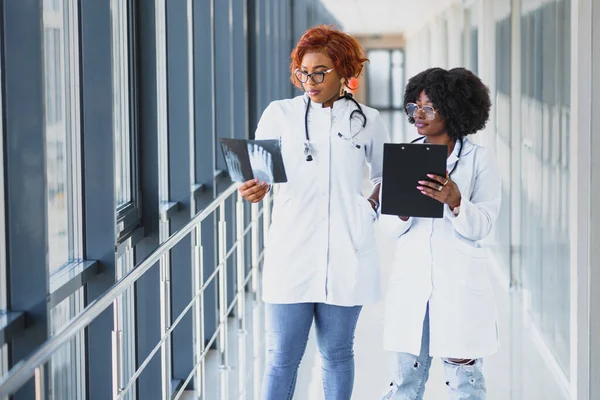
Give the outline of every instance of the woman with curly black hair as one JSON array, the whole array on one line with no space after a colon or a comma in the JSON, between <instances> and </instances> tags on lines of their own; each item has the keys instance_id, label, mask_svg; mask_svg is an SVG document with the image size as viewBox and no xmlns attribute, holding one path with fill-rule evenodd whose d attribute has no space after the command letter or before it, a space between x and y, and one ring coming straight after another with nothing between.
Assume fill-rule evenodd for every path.
<instances>
[{"instance_id":1,"label":"woman with curly black hair","mask_svg":"<svg viewBox=\"0 0 600 400\"><path fill-rule=\"evenodd\" d=\"M478 242L489 234L498 215L501 201L501 182L495 159L489 150L468 140L467 135L475 133L485 127L491 106L488 89L476 75L462 68L447 70L433 67L409 79L405 93L405 108L410 122L415 125L420 136L414 142L448 145L447 176L428 175L431 181L420 181L415 189L445 205L444 217L439 219L407 217L382 216L380 222L398 243L385 306L384 347L393 353L394 365L393 380L384 399L422 399L432 357L442 357L450 399L485 399L486 391L481 359L497 351L498 345L494 298L487 273L490 262L486 251Z\"/></svg>"}]
</instances>

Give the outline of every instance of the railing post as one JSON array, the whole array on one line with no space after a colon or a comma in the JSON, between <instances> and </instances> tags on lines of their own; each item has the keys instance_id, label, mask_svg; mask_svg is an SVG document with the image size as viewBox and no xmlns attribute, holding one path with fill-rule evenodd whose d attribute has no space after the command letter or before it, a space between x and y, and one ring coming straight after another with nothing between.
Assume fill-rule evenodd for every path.
<instances>
[{"instance_id":1,"label":"railing post","mask_svg":"<svg viewBox=\"0 0 600 400\"><path fill-rule=\"evenodd\" d=\"M35 398L35 400L45 400L46 396L45 395L45 372L44 363L35 369L34 376Z\"/></svg>"},{"instance_id":2,"label":"railing post","mask_svg":"<svg viewBox=\"0 0 600 400\"><path fill-rule=\"evenodd\" d=\"M201 223L197 223L193 233L194 253L194 262L192 274L193 278L193 296L199 296L194 307L194 344L195 354L194 363L196 367L195 378L195 386L196 398L206 400L206 386L205 359L204 355L205 347L204 307L204 292L203 288L204 282L204 271L203 248L201 238Z\"/></svg>"},{"instance_id":3,"label":"railing post","mask_svg":"<svg viewBox=\"0 0 600 400\"><path fill-rule=\"evenodd\" d=\"M252 262L251 271L251 288L253 295L253 305L252 309L253 317L252 329L253 333L253 357L254 361L253 366L253 377L254 399L260 398L260 394L262 378L262 366L260 352L262 351L261 346L261 341L256 339L262 337L263 333L260 322L261 316L260 290L259 279L259 264L260 260L259 241L259 203L253 203L251 207L251 258Z\"/></svg>"},{"instance_id":4,"label":"railing post","mask_svg":"<svg viewBox=\"0 0 600 400\"><path fill-rule=\"evenodd\" d=\"M113 320L112 343L112 394L113 400L117 399L120 393L122 387L121 382L121 356L122 352L121 345L121 329L119 321L119 309L120 311L119 303L120 295L113 302Z\"/></svg>"},{"instance_id":5,"label":"railing post","mask_svg":"<svg viewBox=\"0 0 600 400\"><path fill-rule=\"evenodd\" d=\"M159 263L160 267L160 334L162 338L166 334L170 327L171 321L171 292L170 269L170 252L166 252L161 258ZM171 338L169 335L165 340L161 348L161 375L163 400L171 397L171 343ZM168 231L169 222L161 222L161 229Z\"/></svg>"},{"instance_id":6,"label":"railing post","mask_svg":"<svg viewBox=\"0 0 600 400\"><path fill-rule=\"evenodd\" d=\"M238 191L237 198L236 222L237 228L237 293L238 297L237 304L238 332L242 334L246 332L245 303L245 281L246 277L245 258L245 236L244 199Z\"/></svg>"},{"instance_id":7,"label":"railing post","mask_svg":"<svg viewBox=\"0 0 600 400\"><path fill-rule=\"evenodd\" d=\"M246 400L246 391L245 389L247 372L246 363L246 343L247 339L246 322L246 285L245 248L246 244L245 237L245 224L244 201L243 197L238 190L237 197L237 208L236 212L237 230L237 308L238 330L238 392L240 395L239 400Z\"/></svg>"},{"instance_id":8,"label":"railing post","mask_svg":"<svg viewBox=\"0 0 600 400\"><path fill-rule=\"evenodd\" d=\"M229 367L227 353L228 334L227 313L228 306L227 301L227 262L226 258L227 248L227 228L225 210L225 200L223 200L219 206L218 238L219 242L218 248L219 258L218 268L219 268L218 276L219 298L218 304L219 312L219 331L218 350L220 359L221 381L221 399L228 400L228 371Z\"/></svg>"}]
</instances>

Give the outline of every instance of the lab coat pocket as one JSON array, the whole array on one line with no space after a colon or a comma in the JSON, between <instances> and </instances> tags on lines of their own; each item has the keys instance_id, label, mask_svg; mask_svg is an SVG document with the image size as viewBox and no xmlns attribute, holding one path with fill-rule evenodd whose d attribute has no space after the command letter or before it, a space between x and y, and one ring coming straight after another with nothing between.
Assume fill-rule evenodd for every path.
<instances>
[{"instance_id":1,"label":"lab coat pocket","mask_svg":"<svg viewBox=\"0 0 600 400\"><path fill-rule=\"evenodd\" d=\"M487 271L489 264L488 254L486 249L481 247L477 247L473 244L467 243L460 239L455 238L454 242L455 248L455 265L458 283L462 288L473 292L486 293L490 290L490 284Z\"/></svg>"},{"instance_id":2,"label":"lab coat pocket","mask_svg":"<svg viewBox=\"0 0 600 400\"><path fill-rule=\"evenodd\" d=\"M357 212L355 216L354 233L353 237L354 239L354 244L357 252L365 252L371 250L372 246L371 245L374 240L374 233L373 224L377 216L370 203L367 199L362 196L357 196Z\"/></svg>"},{"instance_id":3,"label":"lab coat pocket","mask_svg":"<svg viewBox=\"0 0 600 400\"><path fill-rule=\"evenodd\" d=\"M287 230L290 219L290 214L292 214L296 211L291 207L293 197L288 193L279 193L275 199L271 215L271 226L270 224L268 235L271 241L271 237L277 237Z\"/></svg>"},{"instance_id":4,"label":"lab coat pocket","mask_svg":"<svg viewBox=\"0 0 600 400\"><path fill-rule=\"evenodd\" d=\"M292 199L291 193L287 192L285 193L278 193L273 205L272 216L273 221L281 219L290 212L289 208L289 204Z\"/></svg>"}]
</instances>

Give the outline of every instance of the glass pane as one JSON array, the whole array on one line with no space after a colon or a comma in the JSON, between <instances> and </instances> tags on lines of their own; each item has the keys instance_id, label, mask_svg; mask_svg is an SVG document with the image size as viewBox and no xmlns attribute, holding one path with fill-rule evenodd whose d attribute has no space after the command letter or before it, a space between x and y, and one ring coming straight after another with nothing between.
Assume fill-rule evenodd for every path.
<instances>
[{"instance_id":1,"label":"glass pane","mask_svg":"<svg viewBox=\"0 0 600 400\"><path fill-rule=\"evenodd\" d=\"M0 313L7 309L7 280L6 257L6 240L5 223L6 219L5 208L5 193L4 170L4 162L3 158L4 154L4 134L2 121L3 121L1 114L0 117L0 226L4 228L0 230ZM0 68L0 105L2 104L2 100L1 96L2 92L2 78L2 72ZM0 111L3 109L0 106Z\"/></svg>"},{"instance_id":2,"label":"glass pane","mask_svg":"<svg viewBox=\"0 0 600 400\"><path fill-rule=\"evenodd\" d=\"M533 321L544 343L553 355L565 376L569 378L570 350L569 292L570 286L569 267L570 263L569 240L569 164L568 160L569 138L570 101L569 97L570 75L569 65L570 59L570 2L565 0L539 2L536 8L529 7L521 9L522 83L522 136L523 141L522 170L527 171L521 178L522 197L521 232L523 243L521 258L524 290L531 299L530 310Z\"/></svg>"},{"instance_id":3,"label":"glass pane","mask_svg":"<svg viewBox=\"0 0 600 400\"><path fill-rule=\"evenodd\" d=\"M44 45L45 117L46 141L46 168L48 211L48 238L49 270L50 276L67 263L81 259L82 253L81 216L81 171L79 101L79 59L78 16L77 3L63 0L45 0L43 12ZM85 399L85 349L83 331L52 356L49 377L50 399ZM83 288L50 310L49 329L51 335L67 324L71 319L83 309Z\"/></svg>"},{"instance_id":4,"label":"glass pane","mask_svg":"<svg viewBox=\"0 0 600 400\"><path fill-rule=\"evenodd\" d=\"M389 50L374 50L368 52L368 57L370 61L367 66L368 90L368 105L375 108L390 108L391 104L390 87L390 73L391 75L390 66L391 62Z\"/></svg>"},{"instance_id":5,"label":"glass pane","mask_svg":"<svg viewBox=\"0 0 600 400\"><path fill-rule=\"evenodd\" d=\"M61 82L64 74L64 66L62 62L60 30L55 28L45 28L45 44L46 98L46 110L47 174L49 265L51 271L56 269L68 261L70 257L67 232L68 226L67 193L65 192L67 185L67 159L65 158L68 135L65 117L62 112L62 104L65 94L65 89Z\"/></svg>"},{"instance_id":6,"label":"glass pane","mask_svg":"<svg viewBox=\"0 0 600 400\"><path fill-rule=\"evenodd\" d=\"M111 0L112 18L112 38L113 98L115 169L115 185L116 207L120 209L132 201L132 182L131 137L132 133L130 121L130 109L129 76L130 66L129 57L128 0Z\"/></svg>"},{"instance_id":7,"label":"glass pane","mask_svg":"<svg viewBox=\"0 0 600 400\"><path fill-rule=\"evenodd\" d=\"M496 226L497 250L502 262L500 263L507 277L511 277L510 264L510 250L511 240L510 236L511 196L511 139L511 46L511 22L510 9L499 14L495 30L496 80L496 91L495 96L496 118L495 117L497 139L496 143L497 159L499 164L502 181L502 205Z\"/></svg>"},{"instance_id":8,"label":"glass pane","mask_svg":"<svg viewBox=\"0 0 600 400\"><path fill-rule=\"evenodd\" d=\"M136 362L135 351L136 347L135 314L135 288L131 287L124 292L118 299L118 324L122 332L121 361L121 380L123 387L126 387L136 370ZM134 268L134 258L132 249L128 248L123 256L118 258L116 264L116 280L121 278ZM136 384L133 384L129 390L124 395L123 400L132 400L136 399Z\"/></svg>"},{"instance_id":9,"label":"glass pane","mask_svg":"<svg viewBox=\"0 0 600 400\"><path fill-rule=\"evenodd\" d=\"M1 379L7 374L9 370L8 357L8 345L6 344L0 344L0 379ZM0 400L8 400L8 398L3 397L5 398L0 398Z\"/></svg>"},{"instance_id":10,"label":"glass pane","mask_svg":"<svg viewBox=\"0 0 600 400\"><path fill-rule=\"evenodd\" d=\"M50 398L58 400L77 400L85 398L85 336L83 331L75 336L73 340L61 347L51 358ZM84 298L84 289L79 289L76 293L64 300L50 311L51 328L51 334L53 334L69 323L72 318L83 310Z\"/></svg>"},{"instance_id":11,"label":"glass pane","mask_svg":"<svg viewBox=\"0 0 600 400\"><path fill-rule=\"evenodd\" d=\"M398 50L394 50L392 53L391 76L392 80L392 107L402 109L403 107L404 81L404 55L402 51Z\"/></svg>"},{"instance_id":12,"label":"glass pane","mask_svg":"<svg viewBox=\"0 0 600 400\"><path fill-rule=\"evenodd\" d=\"M46 1L43 15L44 33L45 106L46 140L46 167L48 210L48 233L49 269L51 273L70 261L80 257L80 240L79 217L81 210L79 152L73 149L79 149L79 87L77 61L78 38L77 33L77 10L69 8L67 3L60 0Z\"/></svg>"}]
</instances>

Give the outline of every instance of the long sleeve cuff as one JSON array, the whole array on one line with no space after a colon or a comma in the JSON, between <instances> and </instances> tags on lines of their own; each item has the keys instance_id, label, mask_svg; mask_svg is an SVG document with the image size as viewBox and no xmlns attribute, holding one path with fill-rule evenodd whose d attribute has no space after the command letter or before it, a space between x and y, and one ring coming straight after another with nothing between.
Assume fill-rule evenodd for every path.
<instances>
[{"instance_id":1,"label":"long sleeve cuff","mask_svg":"<svg viewBox=\"0 0 600 400\"><path fill-rule=\"evenodd\" d=\"M488 234L491 227L491 220L485 208L481 208L470 201L463 198L460 204L460 210L458 216L455 216L453 212L447 204L445 207L445 214L453 224L455 231L465 238L472 240L480 240Z\"/></svg>"}]
</instances>

